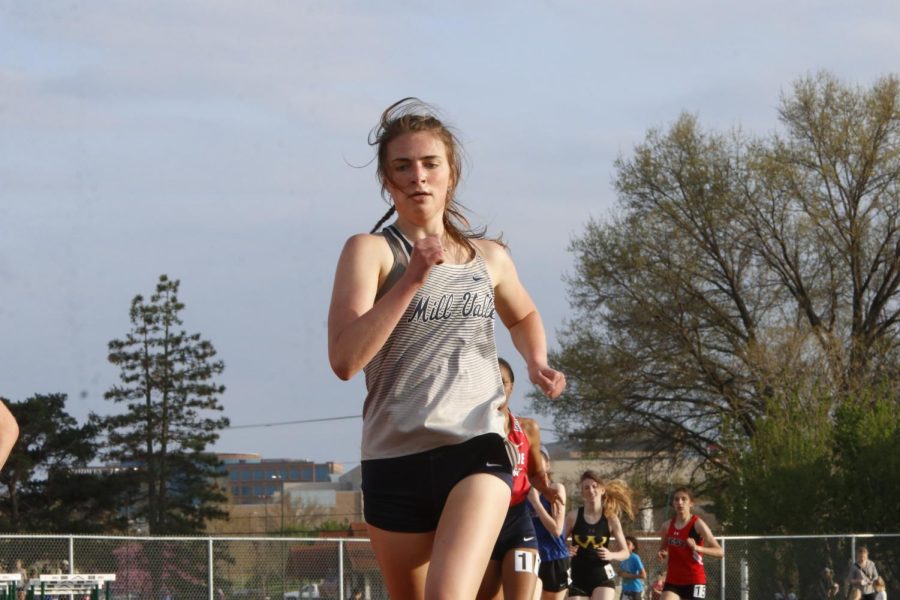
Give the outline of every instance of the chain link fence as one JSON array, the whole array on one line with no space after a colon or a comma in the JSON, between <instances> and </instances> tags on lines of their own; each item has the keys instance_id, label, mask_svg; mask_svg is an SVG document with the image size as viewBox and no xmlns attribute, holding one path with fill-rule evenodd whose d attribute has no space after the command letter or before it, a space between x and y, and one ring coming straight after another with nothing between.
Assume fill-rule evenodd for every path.
<instances>
[{"instance_id":1,"label":"chain link fence","mask_svg":"<svg viewBox=\"0 0 900 600\"><path fill-rule=\"evenodd\" d=\"M111 589L114 600L299 600L305 598L342 600L361 590L365 599L380 600L388 598L368 540L356 538L323 539L319 538L227 537L208 538L9 535L0 537L0 572L11 573L23 568L33 578L42 573L116 573L116 580ZM778 597L806 600L815 598L812 591L826 566L834 570L834 580L842 585L839 598L846 598L846 578L857 547L864 544L888 585L888 595L900 593L900 534L885 535L803 536L728 536L718 538L725 550L725 559L706 559L707 598L726 600L772 600ZM639 553L647 569L649 585L665 566L655 557L659 538L639 537Z\"/></svg>"},{"instance_id":2,"label":"chain link fence","mask_svg":"<svg viewBox=\"0 0 900 600\"><path fill-rule=\"evenodd\" d=\"M727 536L717 537L725 552L724 559L704 558L707 577L706 598L725 600L773 600L780 598L787 600L819 600L815 591L825 568L833 569L833 581L841 585L837 598L844 599L848 597L846 581L858 546L868 546L870 559L876 563L879 573L887 581L889 597L900 592L900 534L875 535L871 534L834 536ZM650 585L666 566L656 556L660 538L638 538L641 545L639 553L646 567Z\"/></svg>"}]
</instances>

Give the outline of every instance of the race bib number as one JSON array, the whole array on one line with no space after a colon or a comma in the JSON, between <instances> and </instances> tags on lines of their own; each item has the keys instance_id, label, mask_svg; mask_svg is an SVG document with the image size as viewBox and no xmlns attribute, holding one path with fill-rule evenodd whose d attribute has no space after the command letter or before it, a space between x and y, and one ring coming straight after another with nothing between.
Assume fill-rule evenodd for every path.
<instances>
[{"instance_id":1,"label":"race bib number","mask_svg":"<svg viewBox=\"0 0 900 600\"><path fill-rule=\"evenodd\" d=\"M514 553L514 571L516 572L531 573L537 576L540 563L540 559L538 555L531 552L521 550Z\"/></svg>"},{"instance_id":2,"label":"race bib number","mask_svg":"<svg viewBox=\"0 0 900 600\"><path fill-rule=\"evenodd\" d=\"M694 585L693 597L696 599L706 599L706 585Z\"/></svg>"},{"instance_id":3,"label":"race bib number","mask_svg":"<svg viewBox=\"0 0 900 600\"><path fill-rule=\"evenodd\" d=\"M614 578L615 577L615 573L614 569L611 564L606 564L605 567L604 567L607 579L610 580Z\"/></svg>"}]
</instances>

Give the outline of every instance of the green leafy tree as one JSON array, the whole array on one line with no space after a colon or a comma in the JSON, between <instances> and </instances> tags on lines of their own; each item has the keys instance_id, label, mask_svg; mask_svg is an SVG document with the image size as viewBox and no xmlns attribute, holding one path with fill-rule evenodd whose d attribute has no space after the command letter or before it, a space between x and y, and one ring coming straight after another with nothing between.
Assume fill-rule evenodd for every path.
<instances>
[{"instance_id":1,"label":"green leafy tree","mask_svg":"<svg viewBox=\"0 0 900 600\"><path fill-rule=\"evenodd\" d=\"M838 482L834 494L835 508L832 527L846 531L879 532L900 530L900 436L900 413L895 393L884 387L858 394L841 405L836 415L832 440L832 451L835 476Z\"/></svg>"},{"instance_id":2,"label":"green leafy tree","mask_svg":"<svg viewBox=\"0 0 900 600\"><path fill-rule=\"evenodd\" d=\"M214 346L197 334L187 334L181 327L180 313L185 306L177 298L179 282L162 275L149 301L138 295L133 299L130 312L131 329L124 339L109 342L109 361L120 369L120 383L106 393L106 399L126 405L126 412L106 418L109 444L108 456L122 464L137 467L142 484L133 499L135 516L145 518L151 534L187 534L203 532L207 520L227 517L218 505L226 498L213 482L220 475L221 463L205 449L218 438L218 431L228 425L228 418L211 416L222 410L218 397L225 389L214 380L224 369L223 361L217 360Z\"/></svg>"},{"instance_id":3,"label":"green leafy tree","mask_svg":"<svg viewBox=\"0 0 900 600\"><path fill-rule=\"evenodd\" d=\"M734 475L725 481L717 501L718 515L725 523L730 533L822 534L838 532L895 532L900 524L900 415L889 388L882 386L847 395L832 414L827 408L835 403L826 397L817 405L799 401L794 394L778 394L758 423L757 433L743 451L732 450L729 458L734 461ZM754 556L749 585L763 597L772 595L774 581L793 582L798 589L808 589L818 581L823 565L835 564L836 557L847 557L846 539L826 537L816 539L788 540L760 544ZM897 558L895 545L887 544L877 549L883 564L894 564Z\"/></svg>"},{"instance_id":4,"label":"green leafy tree","mask_svg":"<svg viewBox=\"0 0 900 600\"><path fill-rule=\"evenodd\" d=\"M571 383L561 399L553 403L535 398L535 408L553 415L558 429L590 446L625 436L645 440L644 461L670 460L697 465L698 487L734 476L741 463L729 458L751 447L762 426L766 439L775 440L773 406L790 395L793 414L831 415L854 391L897 381L900 326L900 80L886 76L866 89L848 87L826 73L799 80L780 102L780 131L763 137L705 131L695 116L683 114L668 130L652 129L632 153L616 162L619 208L609 219L591 221L571 246L577 263L569 284L574 314L560 335L561 348L553 357Z\"/></svg>"},{"instance_id":5,"label":"green leafy tree","mask_svg":"<svg viewBox=\"0 0 900 600\"><path fill-rule=\"evenodd\" d=\"M733 533L765 532L782 534L803 533L814 534L838 531L876 532L895 531L900 527L900 429L900 414L892 391L885 385L846 395L835 412L827 409L835 403L826 397L818 404L798 401L797 394L779 394L770 404L765 416L758 420L757 433L744 448L730 452L735 475L726 482L720 499L721 515Z\"/></svg>"},{"instance_id":6,"label":"green leafy tree","mask_svg":"<svg viewBox=\"0 0 900 600\"><path fill-rule=\"evenodd\" d=\"M90 472L84 469L99 453L98 426L94 417L82 426L65 410L66 394L37 394L21 402L5 401L19 424L19 438L0 477L0 483L8 490L1 502L6 517L3 529L24 532L96 533L124 527L124 520L119 509L128 481L122 474Z\"/></svg>"},{"instance_id":7,"label":"green leafy tree","mask_svg":"<svg viewBox=\"0 0 900 600\"><path fill-rule=\"evenodd\" d=\"M763 417L757 419L756 433L751 439L729 445L728 457L734 474L725 484L718 502L718 515L732 533L754 533L762 531L772 534L825 533L835 531L833 518L835 485L832 458L833 421L828 409L830 400L817 403L807 402L796 392L787 391L774 394Z\"/></svg>"}]
</instances>

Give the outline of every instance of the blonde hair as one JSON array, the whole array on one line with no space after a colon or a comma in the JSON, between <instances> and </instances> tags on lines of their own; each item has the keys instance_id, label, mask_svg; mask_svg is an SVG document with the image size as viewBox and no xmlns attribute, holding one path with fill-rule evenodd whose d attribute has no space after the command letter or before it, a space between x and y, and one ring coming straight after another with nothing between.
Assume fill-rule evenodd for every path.
<instances>
[{"instance_id":1,"label":"blonde hair","mask_svg":"<svg viewBox=\"0 0 900 600\"><path fill-rule=\"evenodd\" d=\"M880 575L874 582L873 586L874 588L879 590L880 591L885 589L886 585L885 580Z\"/></svg>"},{"instance_id":2,"label":"blonde hair","mask_svg":"<svg viewBox=\"0 0 900 600\"><path fill-rule=\"evenodd\" d=\"M861 600L862 596L862 591L858 588L853 588L851 592L848 600Z\"/></svg>"},{"instance_id":3,"label":"blonde hair","mask_svg":"<svg viewBox=\"0 0 900 600\"><path fill-rule=\"evenodd\" d=\"M595 471L589 470L583 473L580 480L581 483L589 479L594 481L604 489L603 500L603 515L608 518L613 516L618 517L624 512L632 521L635 515L633 497L632 491L625 481L619 479L615 479L608 481L604 481Z\"/></svg>"}]
</instances>

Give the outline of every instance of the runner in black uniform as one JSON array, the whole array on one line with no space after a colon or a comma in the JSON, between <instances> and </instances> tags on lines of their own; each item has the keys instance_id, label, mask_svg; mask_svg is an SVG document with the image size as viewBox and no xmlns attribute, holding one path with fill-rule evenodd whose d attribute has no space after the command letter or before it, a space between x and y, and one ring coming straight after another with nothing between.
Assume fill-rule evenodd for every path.
<instances>
[{"instance_id":1,"label":"runner in black uniform","mask_svg":"<svg viewBox=\"0 0 900 600\"><path fill-rule=\"evenodd\" d=\"M605 482L593 471L586 471L581 478L581 492L585 505L567 514L565 530L571 538L574 554L571 565L572 584L569 589L569 598L585 597L594 600L613 600L615 593L615 571L610 561L627 559L630 555L618 516L623 512L634 518L630 488L620 480ZM616 541L618 550L613 551L609 549L611 538Z\"/></svg>"}]
</instances>

